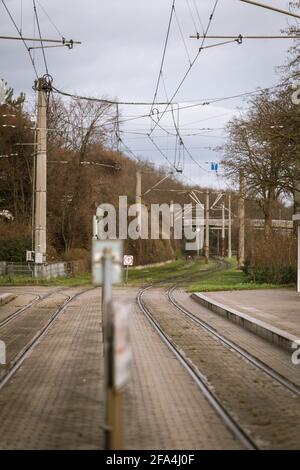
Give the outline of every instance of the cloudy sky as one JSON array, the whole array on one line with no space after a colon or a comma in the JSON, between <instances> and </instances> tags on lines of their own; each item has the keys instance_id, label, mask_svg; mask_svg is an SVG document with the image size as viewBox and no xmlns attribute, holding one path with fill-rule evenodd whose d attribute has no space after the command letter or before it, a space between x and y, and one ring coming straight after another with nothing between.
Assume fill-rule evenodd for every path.
<instances>
[{"instance_id":1,"label":"cloudy sky","mask_svg":"<svg viewBox=\"0 0 300 470\"><path fill-rule=\"evenodd\" d=\"M48 67L57 88L68 92L100 97L115 98L121 101L141 101L152 102L159 71L171 8L173 0L87 0L80 2L69 0L36 0L42 35L46 38L59 38L61 33L65 38L83 41L71 51L64 48L46 49ZM236 43L203 50L174 100L183 107L221 97L231 96L274 85L280 79L274 68L286 61L286 52L291 44L291 40L270 40L246 41L241 46ZM177 176L202 184L223 185L222 178L213 174L208 163L219 159L220 155L212 149L223 144L225 136L223 128L228 120L246 108L246 101L239 98L191 108L174 113L185 145L191 155L204 169L199 168L185 151L183 176ZM163 101L169 101L199 49L200 41L188 37L206 28L215 0L177 0L173 17L158 98ZM295 24L295 19L243 3L238 0L219 0L209 31L210 35L277 35L290 24ZM17 91L26 91L29 100L33 98L32 85L35 77L33 68L23 44L19 41L0 40L0 53L1 61L0 78L4 79ZM122 106L122 141L137 155L160 164L167 163L163 156L145 134L150 132L151 122L150 118L127 120L150 112L150 107ZM7 5L24 36L37 36L32 0L5 0ZM152 135L154 141L169 160L174 164L175 138L157 127ZM16 31L0 0L0 13L1 35L16 35ZM169 111L159 123L169 132L174 133L173 122ZM35 52L36 66L40 75L46 73L40 50ZM261 0L282 9L288 9L288 0ZM205 45L215 44L217 40L206 40ZM160 116L164 108L160 106Z\"/></svg>"}]
</instances>

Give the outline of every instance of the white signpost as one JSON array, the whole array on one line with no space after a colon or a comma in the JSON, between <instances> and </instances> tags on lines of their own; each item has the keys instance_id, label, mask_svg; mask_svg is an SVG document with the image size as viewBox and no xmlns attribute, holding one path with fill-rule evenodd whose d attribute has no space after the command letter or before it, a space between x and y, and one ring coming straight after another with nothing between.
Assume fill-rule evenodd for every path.
<instances>
[{"instance_id":1,"label":"white signpost","mask_svg":"<svg viewBox=\"0 0 300 470\"><path fill-rule=\"evenodd\" d=\"M125 255L123 258L123 264L125 268L126 266L126 275L125 282L127 286L128 280L129 267L130 267L134 265L134 257L131 255Z\"/></svg>"},{"instance_id":2,"label":"white signpost","mask_svg":"<svg viewBox=\"0 0 300 470\"><path fill-rule=\"evenodd\" d=\"M116 284L121 283L122 279L122 266L123 244L121 240L93 240L92 249L92 266L93 284L96 286L104 286L105 283ZM106 277L106 268L107 262L108 260L109 268L108 277Z\"/></svg>"},{"instance_id":3,"label":"white signpost","mask_svg":"<svg viewBox=\"0 0 300 470\"><path fill-rule=\"evenodd\" d=\"M113 367L113 383L115 391L121 391L128 383L130 378L131 358L131 352L129 331L130 315L130 309L127 305L119 304L114 304L113 309L114 318L113 319L114 328L113 333L113 340L114 352L113 356L114 360Z\"/></svg>"},{"instance_id":4,"label":"white signpost","mask_svg":"<svg viewBox=\"0 0 300 470\"><path fill-rule=\"evenodd\" d=\"M126 306L114 303L112 299L112 285L121 283L123 271L122 267L123 253L123 242L119 240L94 240L92 242L92 266L93 284L96 286L102 286L102 321L104 352L104 371L105 393L105 446L106 450L118 450L122 449L122 412L123 390L124 386L128 383L130 376L131 353L129 339L129 312Z\"/></svg>"}]
</instances>

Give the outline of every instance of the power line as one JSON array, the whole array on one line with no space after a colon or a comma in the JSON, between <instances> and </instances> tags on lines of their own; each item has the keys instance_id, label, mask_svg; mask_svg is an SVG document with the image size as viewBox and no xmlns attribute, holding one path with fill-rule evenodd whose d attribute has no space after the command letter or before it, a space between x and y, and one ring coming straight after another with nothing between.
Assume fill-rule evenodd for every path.
<instances>
[{"instance_id":1,"label":"power line","mask_svg":"<svg viewBox=\"0 0 300 470\"><path fill-rule=\"evenodd\" d=\"M99 102L100 103L115 105L123 105L142 106L150 106L153 104L149 102L120 101L112 100L108 100L100 98L91 97L83 96L66 92L64 92L53 86L53 90L57 93L63 96L69 97L75 99L81 99L87 101ZM160 102L154 104L158 105L165 105L168 103L164 102ZM149 117L148 113L145 117Z\"/></svg>"},{"instance_id":2,"label":"power line","mask_svg":"<svg viewBox=\"0 0 300 470\"><path fill-rule=\"evenodd\" d=\"M190 72L197 60L203 48L206 36L207 35L211 25L219 0L215 0L214 6L211 15L210 15L208 23L201 46L192 62L191 62L189 67L183 77L171 98L165 109L159 119L158 122L162 119L168 109L170 105L173 101L175 97L178 93ZM155 127L152 129L152 133L154 131Z\"/></svg>"},{"instance_id":3,"label":"power line","mask_svg":"<svg viewBox=\"0 0 300 470\"><path fill-rule=\"evenodd\" d=\"M190 15L194 26L196 33L198 30L198 29L193 15L190 4L189 5L189 0L186 0L186 4L187 4ZM204 31L202 27L203 33Z\"/></svg>"},{"instance_id":4,"label":"power line","mask_svg":"<svg viewBox=\"0 0 300 470\"><path fill-rule=\"evenodd\" d=\"M178 16L175 8L174 7L174 12L176 20L181 37L186 53L188 60L190 66L191 64L191 60L190 56L185 39L183 33L183 32Z\"/></svg>"},{"instance_id":5,"label":"power line","mask_svg":"<svg viewBox=\"0 0 300 470\"><path fill-rule=\"evenodd\" d=\"M43 6L39 0L37 0L37 2L42 10L43 10L44 14L45 14L52 25L58 34L62 37L63 37L62 33L60 31L49 15L46 10Z\"/></svg>"},{"instance_id":6,"label":"power line","mask_svg":"<svg viewBox=\"0 0 300 470\"><path fill-rule=\"evenodd\" d=\"M37 25L38 29L39 35L42 51L44 62L45 66L46 74L49 75L49 72L46 58L43 41L42 38L40 24L36 6L36 4L35 0L33 0L33 7Z\"/></svg>"},{"instance_id":7,"label":"power line","mask_svg":"<svg viewBox=\"0 0 300 470\"><path fill-rule=\"evenodd\" d=\"M1 0L4 7L10 18L24 45L29 55L34 71L37 79L38 79L38 74L33 57L32 58L31 52L29 48L26 43L25 39L23 38L21 30L18 27L13 17L4 0Z\"/></svg>"},{"instance_id":8,"label":"power line","mask_svg":"<svg viewBox=\"0 0 300 470\"><path fill-rule=\"evenodd\" d=\"M199 103L192 104L184 106L180 106L178 109L179 111L201 106L207 106L215 103L244 97L249 96L263 92L273 90L287 85L283 83L271 87L261 88L256 89L249 92L244 92L239 94L216 98L205 98ZM52 87L54 92L63 96L69 97L75 99L80 99L88 101L92 101L114 105L135 106L151 106L153 103L145 102L135 102L110 100L106 100L101 98L90 97L64 92L53 86ZM121 118L118 123L123 123L139 119L151 117L151 114L143 114L135 116L128 118ZM159 106L166 105L169 107L173 104L180 104L169 101L167 102L163 102L155 103ZM173 112L168 109L163 112L166 113ZM155 122L158 127L157 120ZM182 104L186 102L183 101Z\"/></svg>"},{"instance_id":9,"label":"power line","mask_svg":"<svg viewBox=\"0 0 300 470\"><path fill-rule=\"evenodd\" d=\"M175 9L175 0L173 0L169 19L166 37L164 45L163 53L158 77L154 95L153 101L151 106L150 115L152 114L154 104L157 97L160 81L164 63L170 34L171 27L173 16Z\"/></svg>"},{"instance_id":10,"label":"power line","mask_svg":"<svg viewBox=\"0 0 300 470\"><path fill-rule=\"evenodd\" d=\"M153 138L152 138L150 134L148 134L148 136L149 140L150 140L157 150L168 163L171 167L176 169L173 164L169 159L162 151L159 147L155 142Z\"/></svg>"},{"instance_id":11,"label":"power line","mask_svg":"<svg viewBox=\"0 0 300 470\"><path fill-rule=\"evenodd\" d=\"M196 0L193 0L193 2L196 12L199 22L200 25L202 29L202 30L204 34L204 28L200 15L199 10L197 5Z\"/></svg>"},{"instance_id":12,"label":"power line","mask_svg":"<svg viewBox=\"0 0 300 470\"><path fill-rule=\"evenodd\" d=\"M254 95L262 92L269 91L286 86L287 84L283 83L271 87L261 88L248 92L244 92L239 94L233 95L217 98L209 98L202 100L204 101L199 103L183 106L178 108L179 111L193 108L203 106L208 106L219 102L241 98ZM130 121L149 117L150 116L145 114L131 118L121 120L120 123L124 123ZM163 112L166 114L172 111L168 109ZM156 124L158 127L158 123L156 120ZM169 106L172 104L170 101Z\"/></svg>"}]
</instances>

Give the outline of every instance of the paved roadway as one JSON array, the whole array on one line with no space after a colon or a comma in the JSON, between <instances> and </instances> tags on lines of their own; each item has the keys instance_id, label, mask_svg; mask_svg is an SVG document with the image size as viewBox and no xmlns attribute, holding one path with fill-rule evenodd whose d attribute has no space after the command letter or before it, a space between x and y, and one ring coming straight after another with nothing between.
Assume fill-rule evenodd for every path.
<instances>
[{"instance_id":1,"label":"paved roadway","mask_svg":"<svg viewBox=\"0 0 300 470\"><path fill-rule=\"evenodd\" d=\"M103 368L100 302L100 289L94 289L76 298L56 320L48 332L10 380L0 391L0 449L103 449ZM133 353L132 381L124 393L125 447L129 449L237 449L241 447L203 397L186 372L163 343L140 311L135 301L137 288L116 288L115 297L132 305L131 337ZM206 377L209 385L247 433L263 448L300 448L300 414L299 399L280 385L201 331L169 304L163 289L153 289L144 296L147 306L167 332ZM12 361L67 297L85 290L36 287L0 289L0 292L17 292L18 296L12 303L0 307L0 322L22 306L40 296L51 294L47 299L40 301L0 330L0 339L7 341L8 357ZM206 310L191 300L181 289L175 292L175 297L193 311L249 350L294 382L300 384L299 373L286 353ZM4 366L0 366L0 380L5 371Z\"/></svg>"}]
</instances>

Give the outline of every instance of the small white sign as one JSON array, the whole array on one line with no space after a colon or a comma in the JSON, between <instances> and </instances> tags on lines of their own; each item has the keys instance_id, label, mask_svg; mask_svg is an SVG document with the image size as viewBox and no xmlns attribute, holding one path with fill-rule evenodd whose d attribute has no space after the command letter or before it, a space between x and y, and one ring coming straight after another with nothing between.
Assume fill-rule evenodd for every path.
<instances>
[{"instance_id":1,"label":"small white sign","mask_svg":"<svg viewBox=\"0 0 300 470\"><path fill-rule=\"evenodd\" d=\"M43 264L43 254L41 253L35 253L35 263L38 264Z\"/></svg>"},{"instance_id":2,"label":"small white sign","mask_svg":"<svg viewBox=\"0 0 300 470\"><path fill-rule=\"evenodd\" d=\"M132 358L130 342L130 306L117 303L114 303L113 330L113 385L115 390L119 391L129 383L131 372L131 362Z\"/></svg>"},{"instance_id":3,"label":"small white sign","mask_svg":"<svg viewBox=\"0 0 300 470\"><path fill-rule=\"evenodd\" d=\"M126 266L133 266L134 262L134 257L130 255L125 255L123 259L123 265Z\"/></svg>"},{"instance_id":4,"label":"small white sign","mask_svg":"<svg viewBox=\"0 0 300 470\"><path fill-rule=\"evenodd\" d=\"M121 240L93 240L92 245L92 266L93 284L96 286L101 286L103 283L103 264L104 256L108 256L111 257L112 269L110 273L111 277L111 284L117 284L122 282L122 271L123 243Z\"/></svg>"},{"instance_id":5,"label":"small white sign","mask_svg":"<svg viewBox=\"0 0 300 470\"><path fill-rule=\"evenodd\" d=\"M26 262L30 262L34 261L34 252L32 251L26 251Z\"/></svg>"}]
</instances>

